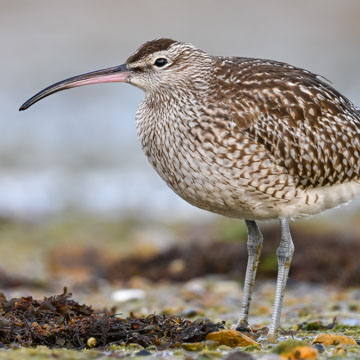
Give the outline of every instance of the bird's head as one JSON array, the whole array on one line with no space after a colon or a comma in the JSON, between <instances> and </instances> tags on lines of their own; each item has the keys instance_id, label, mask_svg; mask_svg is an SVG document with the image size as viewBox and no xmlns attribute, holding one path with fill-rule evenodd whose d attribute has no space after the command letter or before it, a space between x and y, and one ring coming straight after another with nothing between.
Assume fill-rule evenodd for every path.
<instances>
[{"instance_id":1,"label":"bird's head","mask_svg":"<svg viewBox=\"0 0 360 360\"><path fill-rule=\"evenodd\" d=\"M21 106L19 110L24 110L45 97L59 91L85 85L92 84L110 82L126 82L142 89L147 93L159 91L166 89L172 89L177 86L183 86L192 85L201 87L203 83L202 79L213 63L213 58L204 51L197 48L190 44L176 41L169 39L161 38L144 43L135 53L128 58L125 64L72 77L49 86L32 97Z\"/></svg>"},{"instance_id":2,"label":"bird's head","mask_svg":"<svg viewBox=\"0 0 360 360\"><path fill-rule=\"evenodd\" d=\"M186 86L200 81L202 77L202 72L207 71L209 65L211 65L213 60L205 51L201 50L190 44L162 38L145 43L131 56L126 60L126 67L131 73L128 78L128 82L140 88L146 92L158 91L164 89L172 89L176 86Z\"/></svg>"}]
</instances>

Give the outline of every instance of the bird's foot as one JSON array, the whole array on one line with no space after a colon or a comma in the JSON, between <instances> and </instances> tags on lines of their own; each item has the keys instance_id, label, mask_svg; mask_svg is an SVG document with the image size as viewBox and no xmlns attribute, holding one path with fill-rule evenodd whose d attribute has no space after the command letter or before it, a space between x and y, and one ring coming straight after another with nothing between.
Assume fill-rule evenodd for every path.
<instances>
[{"instance_id":1,"label":"bird's foot","mask_svg":"<svg viewBox=\"0 0 360 360\"><path fill-rule=\"evenodd\" d=\"M235 325L233 327L236 331L245 332L252 332L252 331L247 321L245 320L241 320L243 321L240 321Z\"/></svg>"},{"instance_id":2,"label":"bird's foot","mask_svg":"<svg viewBox=\"0 0 360 360\"><path fill-rule=\"evenodd\" d=\"M276 331L275 333L268 333L266 337L266 341L270 343L275 343L277 342L277 338L278 338Z\"/></svg>"}]
</instances>

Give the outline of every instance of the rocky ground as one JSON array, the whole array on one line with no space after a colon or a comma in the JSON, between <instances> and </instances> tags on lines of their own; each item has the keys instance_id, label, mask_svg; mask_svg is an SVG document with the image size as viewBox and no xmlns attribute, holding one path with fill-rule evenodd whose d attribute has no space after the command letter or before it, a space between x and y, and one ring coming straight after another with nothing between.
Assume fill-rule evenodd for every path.
<instances>
[{"instance_id":1,"label":"rocky ground","mask_svg":"<svg viewBox=\"0 0 360 360\"><path fill-rule=\"evenodd\" d=\"M279 233L267 224L262 229L265 237L263 257L255 290L250 320L252 333L240 333L229 330L239 314L239 302L241 298L241 284L246 264L246 236L244 227L230 220L221 220L195 227L184 224L153 224L134 222L107 222L72 218L45 224L13 223L4 220L0 225L0 251L1 269L0 286L3 294L0 298L0 359L92 359L136 357L194 359L225 358L232 359L360 359L360 272L359 267L360 239L357 221L352 222L344 236L335 223L307 222L295 224L293 233L296 249L294 262L284 302L281 331L277 343L268 343L265 338L270 318L275 286L276 260L274 253Z\"/></svg>"}]
</instances>

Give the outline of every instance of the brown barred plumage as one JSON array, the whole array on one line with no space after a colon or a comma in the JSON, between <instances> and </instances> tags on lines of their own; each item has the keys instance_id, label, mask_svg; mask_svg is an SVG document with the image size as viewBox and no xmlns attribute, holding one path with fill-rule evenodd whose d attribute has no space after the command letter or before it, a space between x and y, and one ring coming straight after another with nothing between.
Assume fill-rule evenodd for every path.
<instances>
[{"instance_id":1,"label":"brown barred plumage","mask_svg":"<svg viewBox=\"0 0 360 360\"><path fill-rule=\"evenodd\" d=\"M195 206L227 216L246 219L249 236L248 242L249 260L245 281L243 301L238 329L246 328L253 284L261 250L262 236L254 220L280 218L282 238L278 251L279 273L272 321L268 338L273 340L277 330L287 276L294 248L286 219L317 213L349 201L360 192L360 110L336 90L323 78L308 71L278 61L235 57L215 57L189 44L167 39L159 39L144 43L123 65L74 77L50 86L26 102L20 109L25 109L42 98L60 90L91 83L117 81L129 83L145 91L145 98L138 108L136 119L137 129L141 144L149 160L159 174L176 193Z\"/></svg>"},{"instance_id":2,"label":"brown barred plumage","mask_svg":"<svg viewBox=\"0 0 360 360\"><path fill-rule=\"evenodd\" d=\"M130 78L130 82L144 89L147 95L138 112L137 125L140 139L148 158L160 175L176 193L196 206L228 216L250 219L264 219L284 217L297 217L315 213L348 201L360 191L358 182L360 175L360 116L354 105L322 78L308 71L279 62L268 60L230 57L214 57L187 44L173 43L168 48L172 62L164 79ZM154 54L150 53L133 63L134 54L127 63L129 68L143 68ZM336 185L336 194L329 188ZM163 49L154 56L164 54ZM181 154L187 154L180 162Z\"/></svg>"},{"instance_id":3,"label":"brown barred plumage","mask_svg":"<svg viewBox=\"0 0 360 360\"><path fill-rule=\"evenodd\" d=\"M236 71L240 83L238 95L235 101L238 115L243 110L247 115L245 122L242 118L237 124L251 134L257 143L264 145L273 156L276 163L286 168L290 175L294 177L301 188L330 185L358 179L360 175L359 153L360 143L360 114L353 104L322 79L318 76L307 71L277 62L265 60L236 58L231 61L225 60L227 66L232 65L232 72ZM251 114L246 111L246 105L258 110ZM219 73L223 72L220 59ZM240 100L245 97L246 104Z\"/></svg>"}]
</instances>

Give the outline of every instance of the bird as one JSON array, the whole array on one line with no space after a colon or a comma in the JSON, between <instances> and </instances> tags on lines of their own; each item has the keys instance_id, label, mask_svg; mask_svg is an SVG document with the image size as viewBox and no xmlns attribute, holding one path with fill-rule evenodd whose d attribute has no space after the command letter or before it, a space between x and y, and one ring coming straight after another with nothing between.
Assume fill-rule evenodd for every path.
<instances>
[{"instance_id":1,"label":"bird","mask_svg":"<svg viewBox=\"0 0 360 360\"><path fill-rule=\"evenodd\" d=\"M289 226L289 220L312 215L348 202L360 193L360 109L336 90L328 80L312 72L280 61L232 56L215 56L189 43L166 38L158 38L143 44L128 58L124 64L75 76L49 86L26 101L18 110L24 110L45 97L62 90L95 83L114 82L128 83L144 91L145 95L136 112L136 129L143 151L158 174L175 193L194 206L220 215L245 220L248 235L247 244L248 258L239 318L235 325L236 330L249 330L249 311L263 240L257 221L272 219L279 219L281 234L277 254L278 271L272 315L267 335L269 341L277 340L284 295L294 248Z\"/></svg>"}]
</instances>

